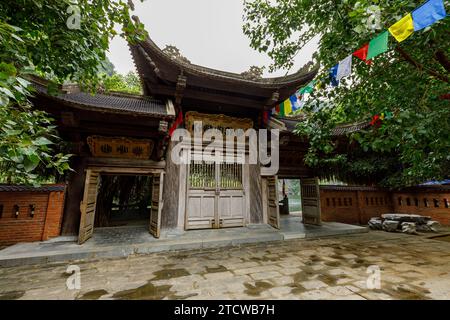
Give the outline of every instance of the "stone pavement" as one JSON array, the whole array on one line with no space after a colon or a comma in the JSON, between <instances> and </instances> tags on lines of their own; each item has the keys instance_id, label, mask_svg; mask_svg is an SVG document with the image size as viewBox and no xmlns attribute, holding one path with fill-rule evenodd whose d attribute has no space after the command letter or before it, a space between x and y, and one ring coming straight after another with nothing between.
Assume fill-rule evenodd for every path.
<instances>
[{"instance_id":1,"label":"stone pavement","mask_svg":"<svg viewBox=\"0 0 450 320\"><path fill-rule=\"evenodd\" d=\"M69 263L60 263L13 267L0 269L0 299L450 299L450 243L448 239L432 240L424 237L375 231L368 233L310 240L306 239L242 245L234 247L159 253L131 256L127 258L79 261L70 263L79 267L81 271L81 290L67 290L66 282L75 278L66 273ZM381 287L377 289L368 288L368 284L376 284L377 269L380 273Z\"/></svg>"},{"instance_id":2,"label":"stone pavement","mask_svg":"<svg viewBox=\"0 0 450 320\"><path fill-rule=\"evenodd\" d=\"M302 225L300 217L282 217L281 222L281 231L264 224L252 225L241 228L215 229L208 230L174 231L162 234L160 239L156 239L149 234L148 226L117 227L111 228L101 228L94 230L93 238L89 240L81 246L76 243L76 237L60 237L43 242L21 243L11 246L0 251L0 267L17 266L27 264L37 264L75 260L101 258L111 258L124 257L135 254L142 254L180 250L214 248L239 245L251 243L264 243L289 239L312 238L368 232L368 228L333 222L324 222L322 226Z\"/></svg>"}]
</instances>

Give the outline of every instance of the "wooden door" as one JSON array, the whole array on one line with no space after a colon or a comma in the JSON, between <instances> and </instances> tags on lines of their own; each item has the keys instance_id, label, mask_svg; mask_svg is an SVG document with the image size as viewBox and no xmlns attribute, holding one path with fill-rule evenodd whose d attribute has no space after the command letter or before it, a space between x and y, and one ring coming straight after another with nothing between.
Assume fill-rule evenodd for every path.
<instances>
[{"instance_id":1,"label":"wooden door","mask_svg":"<svg viewBox=\"0 0 450 320\"><path fill-rule=\"evenodd\" d=\"M279 210L278 187L278 180L277 176L271 176L266 178L267 184L267 211L268 223L273 227L280 230L280 215Z\"/></svg>"},{"instance_id":2,"label":"wooden door","mask_svg":"<svg viewBox=\"0 0 450 320\"><path fill-rule=\"evenodd\" d=\"M99 187L100 179L100 173L89 169L86 172L86 176L83 199L80 205L81 216L80 223L78 242L79 244L83 244L86 241L91 238L93 233L94 227L95 215L97 196Z\"/></svg>"},{"instance_id":3,"label":"wooden door","mask_svg":"<svg viewBox=\"0 0 450 320\"><path fill-rule=\"evenodd\" d=\"M217 186L216 169L216 165L213 163L192 161L188 166L187 172L189 173L188 179L185 227L185 230L215 228L216 226L216 190Z\"/></svg>"},{"instance_id":4,"label":"wooden door","mask_svg":"<svg viewBox=\"0 0 450 320\"><path fill-rule=\"evenodd\" d=\"M162 173L153 175L152 184L151 211L150 218L149 230L152 235L156 238L160 238L161 215L163 204L163 193L164 173Z\"/></svg>"},{"instance_id":5,"label":"wooden door","mask_svg":"<svg viewBox=\"0 0 450 320\"><path fill-rule=\"evenodd\" d=\"M320 195L320 191L318 178L310 178L306 179L300 179L301 189L302 215L303 223L306 224L317 225L321 225L321 216Z\"/></svg>"},{"instance_id":6,"label":"wooden door","mask_svg":"<svg viewBox=\"0 0 450 320\"><path fill-rule=\"evenodd\" d=\"M218 228L237 227L241 227L245 225L245 198L243 186L243 165L239 163L222 163L217 165L218 167L217 171L218 175L217 181L219 181L217 203L218 201L217 210Z\"/></svg>"},{"instance_id":7,"label":"wooden door","mask_svg":"<svg viewBox=\"0 0 450 320\"><path fill-rule=\"evenodd\" d=\"M188 230L193 229L221 228L232 227L239 227L245 225L245 197L243 187L243 164L233 164L205 162L193 162L189 166L188 170L189 174L188 185L185 228Z\"/></svg>"}]
</instances>

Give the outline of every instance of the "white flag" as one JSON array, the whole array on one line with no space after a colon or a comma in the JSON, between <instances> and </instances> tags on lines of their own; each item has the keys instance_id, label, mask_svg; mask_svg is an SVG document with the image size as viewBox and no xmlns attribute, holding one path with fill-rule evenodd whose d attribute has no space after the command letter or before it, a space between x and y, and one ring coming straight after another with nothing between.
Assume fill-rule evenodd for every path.
<instances>
[{"instance_id":1,"label":"white flag","mask_svg":"<svg viewBox=\"0 0 450 320\"><path fill-rule=\"evenodd\" d=\"M350 55L341 61L339 63L336 79L336 80L340 81L341 79L350 75L351 75L352 65L352 55Z\"/></svg>"}]
</instances>

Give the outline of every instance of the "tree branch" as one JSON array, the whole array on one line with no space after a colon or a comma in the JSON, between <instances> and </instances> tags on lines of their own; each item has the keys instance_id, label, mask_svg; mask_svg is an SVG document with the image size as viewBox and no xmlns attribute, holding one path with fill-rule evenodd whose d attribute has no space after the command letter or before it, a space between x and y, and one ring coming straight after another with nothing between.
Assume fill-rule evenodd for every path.
<instances>
[{"instance_id":1,"label":"tree branch","mask_svg":"<svg viewBox=\"0 0 450 320\"><path fill-rule=\"evenodd\" d=\"M450 72L450 61L442 50L437 50L434 55L436 60L449 72Z\"/></svg>"},{"instance_id":2,"label":"tree branch","mask_svg":"<svg viewBox=\"0 0 450 320\"><path fill-rule=\"evenodd\" d=\"M448 83L450 82L449 78L433 70L426 68L421 64L413 59L410 55L399 46L398 45L395 49L407 62L414 66L421 71L425 71L426 72L430 75L440 80Z\"/></svg>"}]
</instances>

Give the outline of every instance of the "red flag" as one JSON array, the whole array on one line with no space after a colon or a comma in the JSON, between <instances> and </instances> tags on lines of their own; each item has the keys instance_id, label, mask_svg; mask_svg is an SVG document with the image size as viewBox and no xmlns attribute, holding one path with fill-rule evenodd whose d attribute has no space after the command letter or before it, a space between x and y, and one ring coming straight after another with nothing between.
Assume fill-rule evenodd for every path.
<instances>
[{"instance_id":1,"label":"red flag","mask_svg":"<svg viewBox=\"0 0 450 320\"><path fill-rule=\"evenodd\" d=\"M280 105L278 105L280 104L276 105L275 110L275 111L278 115L280 112Z\"/></svg>"},{"instance_id":2,"label":"red flag","mask_svg":"<svg viewBox=\"0 0 450 320\"><path fill-rule=\"evenodd\" d=\"M381 121L380 115L377 114L372 117L372 120L370 124L375 127L377 127L377 128L381 126L382 120Z\"/></svg>"},{"instance_id":3,"label":"red flag","mask_svg":"<svg viewBox=\"0 0 450 320\"><path fill-rule=\"evenodd\" d=\"M169 130L169 135L172 136L174 131L183 123L183 115L181 110L180 110L177 117L172 126Z\"/></svg>"},{"instance_id":4,"label":"red flag","mask_svg":"<svg viewBox=\"0 0 450 320\"><path fill-rule=\"evenodd\" d=\"M269 118L270 116L269 111L263 111L263 123L264 125L268 123L269 122Z\"/></svg>"},{"instance_id":5,"label":"red flag","mask_svg":"<svg viewBox=\"0 0 450 320\"><path fill-rule=\"evenodd\" d=\"M372 62L372 60L366 60L368 55L369 44L368 43L353 53L354 56L362 60L368 65L370 65Z\"/></svg>"}]
</instances>

